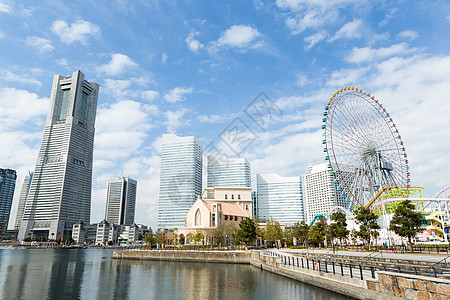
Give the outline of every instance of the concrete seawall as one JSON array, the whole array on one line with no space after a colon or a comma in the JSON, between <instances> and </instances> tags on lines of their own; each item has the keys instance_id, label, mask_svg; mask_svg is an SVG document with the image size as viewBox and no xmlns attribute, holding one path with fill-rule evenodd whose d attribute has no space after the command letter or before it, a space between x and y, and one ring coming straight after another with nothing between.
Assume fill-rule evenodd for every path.
<instances>
[{"instance_id":1,"label":"concrete seawall","mask_svg":"<svg viewBox=\"0 0 450 300\"><path fill-rule=\"evenodd\" d=\"M117 250L113 252L113 258L120 259L147 260L169 261L186 262L215 263L225 263L246 264L250 264L250 252L240 251L178 251L156 250L137 250L139 251L127 250L125 251Z\"/></svg>"}]
</instances>

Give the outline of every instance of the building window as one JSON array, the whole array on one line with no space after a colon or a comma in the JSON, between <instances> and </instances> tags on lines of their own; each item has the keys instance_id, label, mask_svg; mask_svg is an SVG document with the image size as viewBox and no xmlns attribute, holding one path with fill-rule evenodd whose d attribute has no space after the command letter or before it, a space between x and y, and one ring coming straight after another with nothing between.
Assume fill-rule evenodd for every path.
<instances>
[{"instance_id":1,"label":"building window","mask_svg":"<svg viewBox=\"0 0 450 300\"><path fill-rule=\"evenodd\" d=\"M248 210L248 205L246 203L246 210Z\"/></svg>"},{"instance_id":2,"label":"building window","mask_svg":"<svg viewBox=\"0 0 450 300\"><path fill-rule=\"evenodd\" d=\"M198 208L195 214L195 218L194 223L195 226L201 226L201 212L199 208Z\"/></svg>"},{"instance_id":3,"label":"building window","mask_svg":"<svg viewBox=\"0 0 450 300\"><path fill-rule=\"evenodd\" d=\"M234 195L232 193L231 198L232 199L234 199Z\"/></svg>"},{"instance_id":4,"label":"building window","mask_svg":"<svg viewBox=\"0 0 450 300\"><path fill-rule=\"evenodd\" d=\"M241 198L239 193L238 196L238 200L242 199Z\"/></svg>"},{"instance_id":5,"label":"building window","mask_svg":"<svg viewBox=\"0 0 450 300\"><path fill-rule=\"evenodd\" d=\"M225 199L227 199L227 194L225 194Z\"/></svg>"}]
</instances>

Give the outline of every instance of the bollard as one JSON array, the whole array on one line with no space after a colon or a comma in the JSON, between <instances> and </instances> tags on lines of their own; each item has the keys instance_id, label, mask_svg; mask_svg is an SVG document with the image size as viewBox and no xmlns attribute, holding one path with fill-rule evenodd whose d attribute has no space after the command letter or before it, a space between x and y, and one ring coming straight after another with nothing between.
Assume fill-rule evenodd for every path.
<instances>
[{"instance_id":1,"label":"bollard","mask_svg":"<svg viewBox=\"0 0 450 300\"><path fill-rule=\"evenodd\" d=\"M343 265L342 261L340 264L341 270L341 275L344 276Z\"/></svg>"},{"instance_id":2,"label":"bollard","mask_svg":"<svg viewBox=\"0 0 450 300\"><path fill-rule=\"evenodd\" d=\"M335 264L333 260L332 264L333 268L333 274L335 274Z\"/></svg>"},{"instance_id":3,"label":"bollard","mask_svg":"<svg viewBox=\"0 0 450 300\"><path fill-rule=\"evenodd\" d=\"M359 264L360 273L361 279L362 281L363 279L363 273L362 266Z\"/></svg>"},{"instance_id":4,"label":"bollard","mask_svg":"<svg viewBox=\"0 0 450 300\"><path fill-rule=\"evenodd\" d=\"M350 273L350 277L353 278L352 269L352 267L350 263L349 262Z\"/></svg>"},{"instance_id":5,"label":"bollard","mask_svg":"<svg viewBox=\"0 0 450 300\"><path fill-rule=\"evenodd\" d=\"M371 266L371 272L372 278L375 278L375 272L373 266Z\"/></svg>"}]
</instances>

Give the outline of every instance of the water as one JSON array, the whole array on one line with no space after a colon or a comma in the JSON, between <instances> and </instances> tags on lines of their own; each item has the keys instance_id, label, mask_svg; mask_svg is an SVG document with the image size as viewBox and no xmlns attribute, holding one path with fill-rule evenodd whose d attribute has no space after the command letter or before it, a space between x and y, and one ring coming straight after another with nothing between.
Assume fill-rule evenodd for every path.
<instances>
[{"instance_id":1,"label":"water","mask_svg":"<svg viewBox=\"0 0 450 300\"><path fill-rule=\"evenodd\" d=\"M105 249L41 250L0 250L0 299L203 299L329 299L338 300L350 298L311 286L246 265L186 263L119 260L112 260L112 250Z\"/></svg>"}]
</instances>

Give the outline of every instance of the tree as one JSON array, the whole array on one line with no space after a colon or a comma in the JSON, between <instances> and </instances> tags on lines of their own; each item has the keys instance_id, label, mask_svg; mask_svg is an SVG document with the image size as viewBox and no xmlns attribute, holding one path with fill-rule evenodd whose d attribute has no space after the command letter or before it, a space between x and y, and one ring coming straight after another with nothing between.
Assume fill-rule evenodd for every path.
<instances>
[{"instance_id":1,"label":"tree","mask_svg":"<svg viewBox=\"0 0 450 300\"><path fill-rule=\"evenodd\" d=\"M222 244L224 240L224 228L223 224L221 224L214 229L212 234L213 242L216 245L222 245Z\"/></svg>"},{"instance_id":2,"label":"tree","mask_svg":"<svg viewBox=\"0 0 450 300\"><path fill-rule=\"evenodd\" d=\"M320 220L310 227L308 231L308 235L309 241L313 243L315 247L317 244L320 248L322 242L324 241L326 232L325 231L325 219L321 216Z\"/></svg>"},{"instance_id":3,"label":"tree","mask_svg":"<svg viewBox=\"0 0 450 300\"><path fill-rule=\"evenodd\" d=\"M226 223L225 222L224 231L225 234L228 238L228 243L234 243L234 242L236 239L237 232L238 228L237 224L233 221L231 221Z\"/></svg>"},{"instance_id":4,"label":"tree","mask_svg":"<svg viewBox=\"0 0 450 300\"><path fill-rule=\"evenodd\" d=\"M342 240L347 238L349 234L349 230L347 229L346 216L343 212L334 212L331 216L332 223L331 225L331 229L333 238L335 238L339 239L340 243L341 246L342 244Z\"/></svg>"},{"instance_id":5,"label":"tree","mask_svg":"<svg viewBox=\"0 0 450 300\"><path fill-rule=\"evenodd\" d=\"M309 226L303 221L300 223L297 222L292 230L292 233L293 237L297 238L298 241L305 247L308 241L308 234Z\"/></svg>"},{"instance_id":6,"label":"tree","mask_svg":"<svg viewBox=\"0 0 450 300\"><path fill-rule=\"evenodd\" d=\"M201 240L202 241L204 239L204 235L203 234L200 230L196 230L196 233L193 235L193 239L195 244L199 244Z\"/></svg>"},{"instance_id":7,"label":"tree","mask_svg":"<svg viewBox=\"0 0 450 300\"><path fill-rule=\"evenodd\" d=\"M247 245L249 243L253 243L256 239L256 227L257 227L255 223L252 219L248 218L243 220L239 223L239 225L240 229L238 230L237 235L239 240L243 242Z\"/></svg>"},{"instance_id":8,"label":"tree","mask_svg":"<svg viewBox=\"0 0 450 300\"><path fill-rule=\"evenodd\" d=\"M166 230L163 228L158 228L155 233L156 243L159 244L164 244L166 240Z\"/></svg>"},{"instance_id":9,"label":"tree","mask_svg":"<svg viewBox=\"0 0 450 300\"><path fill-rule=\"evenodd\" d=\"M381 228L380 227L377 222L378 217L368 208L364 206L359 206L355 212L355 218L360 226L358 231L356 233L361 239L365 241L368 246L370 246L370 242L372 238L378 237L379 233L377 230Z\"/></svg>"},{"instance_id":10,"label":"tree","mask_svg":"<svg viewBox=\"0 0 450 300\"><path fill-rule=\"evenodd\" d=\"M151 229L150 229L147 234L144 235L143 240L147 245L151 247L154 244L155 240L154 235Z\"/></svg>"},{"instance_id":11,"label":"tree","mask_svg":"<svg viewBox=\"0 0 450 300\"><path fill-rule=\"evenodd\" d=\"M411 202L410 200L404 200L399 204L395 210L392 220L391 219L389 229L402 237L406 237L411 250L412 252L412 240L416 235L424 230L421 226L422 224L422 214L419 212L414 210L415 206Z\"/></svg>"},{"instance_id":12,"label":"tree","mask_svg":"<svg viewBox=\"0 0 450 300\"><path fill-rule=\"evenodd\" d=\"M278 221L270 220L267 222L267 225L265 231L265 237L264 235L265 240L269 241L270 242L275 242L282 239L283 234L282 229Z\"/></svg>"}]
</instances>

